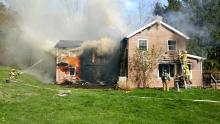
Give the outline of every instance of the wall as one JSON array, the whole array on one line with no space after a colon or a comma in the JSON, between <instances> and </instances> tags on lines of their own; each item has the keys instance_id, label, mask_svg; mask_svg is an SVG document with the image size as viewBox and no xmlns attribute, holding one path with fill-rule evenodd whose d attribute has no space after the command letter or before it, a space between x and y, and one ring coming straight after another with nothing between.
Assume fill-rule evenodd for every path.
<instances>
[{"instance_id":1,"label":"wall","mask_svg":"<svg viewBox=\"0 0 220 124\"><path fill-rule=\"evenodd\" d=\"M80 77L79 76L80 58L79 57L78 49L77 49L71 48L73 49L58 49L56 50L57 54L57 61L56 65L57 63L56 70L56 82L57 84L61 84L65 82L66 81L73 81L77 79L77 81ZM70 75L70 68L74 68L74 75ZM60 64L63 63L67 64L66 66L62 66L58 65Z\"/></svg>"},{"instance_id":2,"label":"wall","mask_svg":"<svg viewBox=\"0 0 220 124\"><path fill-rule=\"evenodd\" d=\"M135 35L128 39L128 57L131 57L134 53L138 46L138 39L147 39L148 43L148 49L152 48L152 46L157 46L155 47L163 49L165 54L163 55L165 56L162 60L163 62L172 61L175 63L178 61L178 50L185 50L186 48L186 43L187 41L183 37L168 29L162 25L158 24L156 24L151 27L147 29L146 29L139 33ZM201 76L202 78L200 70L202 65L195 60L191 60L191 61L193 64L193 76L192 83L193 81L193 86L201 86L201 81L202 83ZM162 82L158 75L158 68L153 71L153 77L151 81L150 82L149 87L162 87ZM167 43L168 40L176 40L177 44L177 51L166 51L168 50ZM174 85L174 79L171 79L171 81L170 86L173 87ZM129 74L129 69L128 72ZM129 76L128 79L129 81Z\"/></svg>"}]
</instances>

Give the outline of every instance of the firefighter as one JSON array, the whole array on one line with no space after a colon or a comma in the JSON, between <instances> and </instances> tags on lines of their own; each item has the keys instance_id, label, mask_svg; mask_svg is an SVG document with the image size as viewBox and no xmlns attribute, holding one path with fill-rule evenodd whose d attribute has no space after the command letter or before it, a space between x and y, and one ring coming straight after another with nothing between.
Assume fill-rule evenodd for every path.
<instances>
[{"instance_id":1,"label":"firefighter","mask_svg":"<svg viewBox=\"0 0 220 124\"><path fill-rule=\"evenodd\" d=\"M183 74L182 72L183 76L185 88L187 88L187 85L190 83L188 82L192 82L189 80L190 75L189 66L188 68L187 61L187 51L182 51L181 55L180 56L180 60L183 72Z\"/></svg>"},{"instance_id":2,"label":"firefighter","mask_svg":"<svg viewBox=\"0 0 220 124\"><path fill-rule=\"evenodd\" d=\"M20 73L16 71L17 70L13 68L13 70L12 68L9 74L9 79L12 80L16 79L19 75Z\"/></svg>"},{"instance_id":3,"label":"firefighter","mask_svg":"<svg viewBox=\"0 0 220 124\"><path fill-rule=\"evenodd\" d=\"M189 87L190 89L192 82L190 80L190 73L189 66L187 64L184 68L185 76L185 80L187 84Z\"/></svg>"},{"instance_id":4,"label":"firefighter","mask_svg":"<svg viewBox=\"0 0 220 124\"><path fill-rule=\"evenodd\" d=\"M180 56L181 62L185 67L187 64L187 51L183 51Z\"/></svg>"},{"instance_id":5,"label":"firefighter","mask_svg":"<svg viewBox=\"0 0 220 124\"><path fill-rule=\"evenodd\" d=\"M167 70L164 70L161 77L163 85L163 90L165 91L169 91L169 85L168 85L170 81L170 77L168 73L167 74Z\"/></svg>"}]
</instances>

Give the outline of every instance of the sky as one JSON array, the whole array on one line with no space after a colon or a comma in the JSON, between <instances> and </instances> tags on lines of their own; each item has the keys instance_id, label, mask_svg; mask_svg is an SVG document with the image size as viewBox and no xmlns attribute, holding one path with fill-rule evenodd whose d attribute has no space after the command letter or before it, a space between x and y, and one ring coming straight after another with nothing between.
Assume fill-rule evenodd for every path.
<instances>
[{"instance_id":1,"label":"sky","mask_svg":"<svg viewBox=\"0 0 220 124\"><path fill-rule=\"evenodd\" d=\"M135 9L133 8L136 8L138 4L138 0L121 0L123 4L124 4L126 8L124 9L132 11ZM153 6L151 5L157 3L155 2L160 2L164 5L166 6L168 4L167 0L145 0L149 2L145 2L149 5L147 6ZM7 1L9 0L0 0L0 2L1 2L7 5ZM149 10L150 12L152 8L150 8Z\"/></svg>"},{"instance_id":2,"label":"sky","mask_svg":"<svg viewBox=\"0 0 220 124\"><path fill-rule=\"evenodd\" d=\"M133 9L135 5L136 7L138 3L138 0L122 0L125 4L128 10L129 9ZM145 2L149 4L147 5L151 5L153 3L160 2L165 5L169 4L168 3L167 0L145 0L150 2Z\"/></svg>"}]
</instances>

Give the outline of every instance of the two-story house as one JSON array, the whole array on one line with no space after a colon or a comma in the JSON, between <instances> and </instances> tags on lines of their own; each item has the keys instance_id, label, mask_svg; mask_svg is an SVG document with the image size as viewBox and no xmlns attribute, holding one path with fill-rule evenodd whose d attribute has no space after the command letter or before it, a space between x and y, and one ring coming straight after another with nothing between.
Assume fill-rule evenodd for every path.
<instances>
[{"instance_id":1,"label":"two-story house","mask_svg":"<svg viewBox=\"0 0 220 124\"><path fill-rule=\"evenodd\" d=\"M120 68L120 76L128 77L127 78L127 82L132 77L129 77L130 70L128 69L130 61L128 58L134 55L135 51L135 50L140 49L148 50L152 48L154 46L156 47L164 50L164 55L163 57L158 64L158 67L152 71L152 78L154 79L152 83L151 81L148 86L152 88L157 87L162 87L162 83L161 78L162 70L166 69L170 75L171 79L170 87L174 87L174 78L176 75L180 75L182 74L182 70L179 58L179 51L181 51L186 50L186 46L188 41L190 38L181 32L179 31L167 24L162 21L162 18L158 17L156 17L158 18L145 26L137 30L130 34L122 41L121 50L122 55L121 59ZM188 54L188 64L190 68L191 75L190 77L192 82L192 86L196 87L200 87L203 85L202 76L202 61L204 58L197 56Z\"/></svg>"},{"instance_id":2,"label":"two-story house","mask_svg":"<svg viewBox=\"0 0 220 124\"><path fill-rule=\"evenodd\" d=\"M115 83L117 79L118 75L118 64L117 57L115 54L111 55L112 54L102 54L98 53L97 49L94 48L89 46L83 48L82 43L83 45L83 41L61 40L55 45L56 51L56 83L58 84L71 83L73 84L80 83L84 85L97 86L113 86Z\"/></svg>"}]
</instances>

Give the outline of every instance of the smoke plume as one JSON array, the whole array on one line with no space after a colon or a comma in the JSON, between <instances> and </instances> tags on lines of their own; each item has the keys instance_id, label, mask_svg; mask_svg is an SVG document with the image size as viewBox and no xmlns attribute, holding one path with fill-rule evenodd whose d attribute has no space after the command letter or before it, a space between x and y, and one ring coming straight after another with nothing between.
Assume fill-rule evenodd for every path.
<instances>
[{"instance_id":1,"label":"smoke plume","mask_svg":"<svg viewBox=\"0 0 220 124\"><path fill-rule=\"evenodd\" d=\"M112 39L105 37L102 38L98 40L88 41L83 43L82 46L82 51L84 51L86 49L95 49L98 55L101 56L108 55L114 53L117 49L119 45L120 44L115 44L117 43L112 40Z\"/></svg>"},{"instance_id":2,"label":"smoke plume","mask_svg":"<svg viewBox=\"0 0 220 124\"><path fill-rule=\"evenodd\" d=\"M208 32L208 27L205 25L196 25L193 21L193 16L195 16L191 9L187 7L188 8L184 8L184 6L180 11L176 12L174 12L172 11L167 13L165 18L168 23L174 27L175 27L182 32L189 36L194 37L194 36L199 37L205 42L209 41L210 37L209 30Z\"/></svg>"},{"instance_id":3,"label":"smoke plume","mask_svg":"<svg viewBox=\"0 0 220 124\"><path fill-rule=\"evenodd\" d=\"M8 0L9 9L13 12L12 15L15 21L16 28L11 29L7 31L6 45L3 53L0 54L1 59L1 63L8 65L13 65L23 69L26 69L41 60L43 61L35 67L29 69L29 71L35 73L44 80L46 79L41 75L46 75L45 77L53 77L55 72L55 58L52 53L53 53L53 48L56 43L57 42L62 39L67 40L80 40L87 41L83 44L83 48L89 47L97 47L100 54L106 52L110 53L117 45L122 37L127 34L128 28L125 24L122 13L123 4L117 0L105 0L103 1L97 0L33 0L29 1L25 0ZM100 41L96 41L97 39L101 39ZM103 46L102 49L98 47Z\"/></svg>"}]
</instances>

